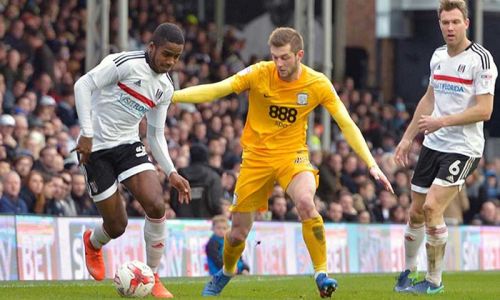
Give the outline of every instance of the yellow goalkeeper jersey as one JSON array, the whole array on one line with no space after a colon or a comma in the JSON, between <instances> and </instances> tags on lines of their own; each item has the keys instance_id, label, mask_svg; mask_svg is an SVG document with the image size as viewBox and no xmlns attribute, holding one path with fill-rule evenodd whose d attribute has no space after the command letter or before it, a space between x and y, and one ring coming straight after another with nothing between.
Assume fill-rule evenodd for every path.
<instances>
[{"instance_id":1,"label":"yellow goalkeeper jersey","mask_svg":"<svg viewBox=\"0 0 500 300\"><path fill-rule=\"evenodd\" d=\"M262 152L272 154L298 151L307 149L306 138L308 119L308 114L321 104L325 106L331 115L335 116L337 103L335 102L340 100L332 84L326 76L302 64L300 77L296 81L289 82L281 80L274 63L270 60L252 65L236 74L232 82L232 88L237 93L248 91L249 108L246 122L241 140L242 145L245 150Z\"/></svg>"}]
</instances>

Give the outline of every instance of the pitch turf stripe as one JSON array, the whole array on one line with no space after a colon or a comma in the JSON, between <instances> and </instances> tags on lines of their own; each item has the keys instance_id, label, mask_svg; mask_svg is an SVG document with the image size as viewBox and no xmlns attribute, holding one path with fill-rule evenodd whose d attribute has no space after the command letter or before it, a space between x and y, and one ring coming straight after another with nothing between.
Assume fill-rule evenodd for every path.
<instances>
[{"instance_id":1,"label":"pitch turf stripe","mask_svg":"<svg viewBox=\"0 0 500 300\"><path fill-rule=\"evenodd\" d=\"M434 79L437 80L447 81L449 82L460 83L470 85L474 82L473 81L472 79L465 79L457 77L450 76L444 75L434 75Z\"/></svg>"},{"instance_id":2,"label":"pitch turf stripe","mask_svg":"<svg viewBox=\"0 0 500 300\"><path fill-rule=\"evenodd\" d=\"M118 82L118 86L124 91L131 96L137 99L151 108L155 107L155 103L151 100L145 96L136 91L122 83L123 82Z\"/></svg>"}]
</instances>

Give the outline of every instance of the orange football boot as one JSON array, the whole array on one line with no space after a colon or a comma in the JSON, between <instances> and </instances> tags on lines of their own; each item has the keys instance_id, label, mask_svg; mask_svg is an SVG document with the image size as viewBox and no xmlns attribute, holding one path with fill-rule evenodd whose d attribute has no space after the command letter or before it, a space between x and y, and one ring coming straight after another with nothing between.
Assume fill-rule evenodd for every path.
<instances>
[{"instance_id":1,"label":"orange football boot","mask_svg":"<svg viewBox=\"0 0 500 300\"><path fill-rule=\"evenodd\" d=\"M90 237L92 232L89 228L83 233L83 239L85 250L85 260L87 269L90 274L95 280L100 281L105 278L105 266L103 257L102 253L102 249L95 249L90 240Z\"/></svg>"},{"instance_id":2,"label":"orange football boot","mask_svg":"<svg viewBox=\"0 0 500 300\"><path fill-rule=\"evenodd\" d=\"M152 296L156 298L174 298L173 294L168 291L162 283L159 277L158 273L154 273L155 281L155 283L151 292Z\"/></svg>"}]
</instances>

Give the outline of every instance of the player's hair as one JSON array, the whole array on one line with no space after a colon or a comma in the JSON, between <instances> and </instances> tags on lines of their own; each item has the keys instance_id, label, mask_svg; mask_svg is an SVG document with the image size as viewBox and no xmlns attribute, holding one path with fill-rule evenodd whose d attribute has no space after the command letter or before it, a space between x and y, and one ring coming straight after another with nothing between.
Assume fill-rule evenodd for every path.
<instances>
[{"instance_id":1,"label":"player's hair","mask_svg":"<svg viewBox=\"0 0 500 300\"><path fill-rule=\"evenodd\" d=\"M212 218L212 227L213 229L215 225L219 223L222 223L229 224L229 221L227 217L223 215L217 215Z\"/></svg>"},{"instance_id":2,"label":"player's hair","mask_svg":"<svg viewBox=\"0 0 500 300\"><path fill-rule=\"evenodd\" d=\"M466 1L462 0L440 0L440 5L437 12L438 12L438 18L440 18L442 11L450 11L454 9L458 9L462 14L465 20L466 19L468 18L468 9Z\"/></svg>"},{"instance_id":3,"label":"player's hair","mask_svg":"<svg viewBox=\"0 0 500 300\"><path fill-rule=\"evenodd\" d=\"M290 43L291 51L295 54L304 48L303 39L301 35L295 29L288 27L278 27L271 33L269 37L268 44L270 46L278 47L282 47Z\"/></svg>"},{"instance_id":4,"label":"player's hair","mask_svg":"<svg viewBox=\"0 0 500 300\"><path fill-rule=\"evenodd\" d=\"M157 27L153 33L152 42L157 46L162 46L166 43L169 42L177 44L184 44L185 40L181 29L176 25L172 23L162 23Z\"/></svg>"}]
</instances>

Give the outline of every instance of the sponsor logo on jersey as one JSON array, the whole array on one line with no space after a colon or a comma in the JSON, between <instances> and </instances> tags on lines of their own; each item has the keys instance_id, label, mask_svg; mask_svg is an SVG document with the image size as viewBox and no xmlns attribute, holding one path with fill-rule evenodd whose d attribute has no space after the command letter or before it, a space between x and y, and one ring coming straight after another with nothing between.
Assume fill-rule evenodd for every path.
<instances>
[{"instance_id":1,"label":"sponsor logo on jersey","mask_svg":"<svg viewBox=\"0 0 500 300\"><path fill-rule=\"evenodd\" d=\"M306 93L298 93L297 96L297 104L300 105L307 105L308 103L308 94Z\"/></svg>"},{"instance_id":2,"label":"sponsor logo on jersey","mask_svg":"<svg viewBox=\"0 0 500 300\"><path fill-rule=\"evenodd\" d=\"M142 118L145 113L149 110L149 108L138 102L133 99L126 94L121 94L119 100L118 98L118 103L119 103L126 109L134 115L140 118Z\"/></svg>"},{"instance_id":3,"label":"sponsor logo on jersey","mask_svg":"<svg viewBox=\"0 0 500 300\"><path fill-rule=\"evenodd\" d=\"M462 86L457 84L443 83L436 83L434 87L435 91L445 93L452 94L456 94L465 93L465 88Z\"/></svg>"},{"instance_id":4,"label":"sponsor logo on jersey","mask_svg":"<svg viewBox=\"0 0 500 300\"><path fill-rule=\"evenodd\" d=\"M464 65L460 64L457 69L458 72L463 73L464 73L466 66L467 65Z\"/></svg>"},{"instance_id":5,"label":"sponsor logo on jersey","mask_svg":"<svg viewBox=\"0 0 500 300\"><path fill-rule=\"evenodd\" d=\"M134 82L135 85L139 87L141 87L141 80L137 80L139 81Z\"/></svg>"}]
</instances>

